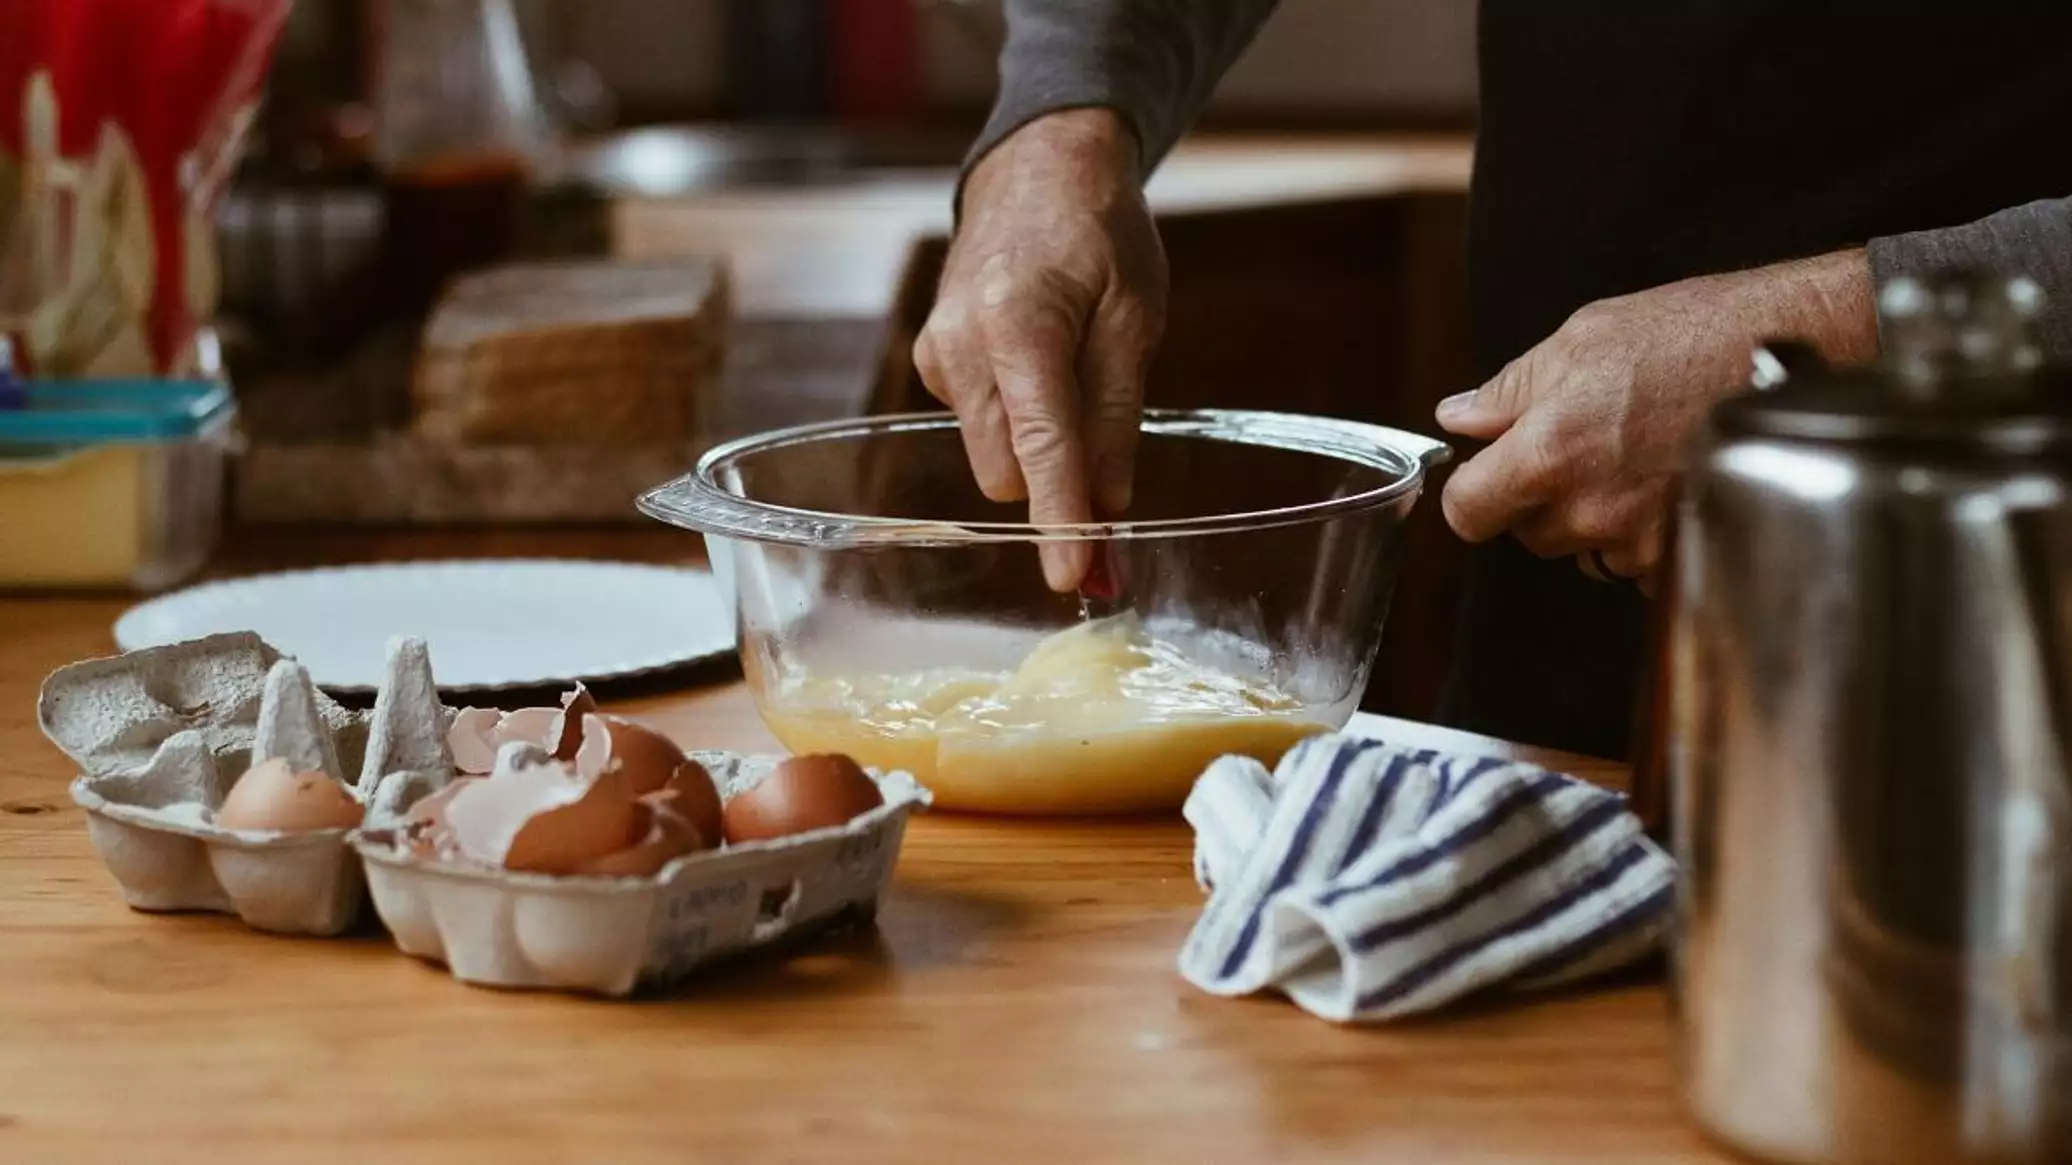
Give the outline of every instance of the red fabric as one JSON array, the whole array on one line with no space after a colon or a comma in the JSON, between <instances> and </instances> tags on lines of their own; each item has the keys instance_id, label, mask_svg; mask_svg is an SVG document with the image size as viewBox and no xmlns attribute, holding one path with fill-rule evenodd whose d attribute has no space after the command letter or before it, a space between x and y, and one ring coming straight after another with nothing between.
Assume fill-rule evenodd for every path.
<instances>
[{"instance_id":1,"label":"red fabric","mask_svg":"<svg viewBox=\"0 0 2072 1165\"><path fill-rule=\"evenodd\" d=\"M893 118L913 112L920 93L920 65L912 0L828 0L833 70L834 108L838 116L855 119Z\"/></svg>"},{"instance_id":2,"label":"red fabric","mask_svg":"<svg viewBox=\"0 0 2072 1165\"><path fill-rule=\"evenodd\" d=\"M59 152L71 161L90 160L105 125L119 128L135 151L149 197L156 253L156 287L150 323L153 352L162 371L189 345L196 325L185 305L185 238L181 225L189 207L207 213L232 162L231 117L258 94L290 0L5 0L7 32L0 36L0 148L19 158L24 145L24 103L30 79L40 70L49 73L57 107Z\"/></svg>"}]
</instances>

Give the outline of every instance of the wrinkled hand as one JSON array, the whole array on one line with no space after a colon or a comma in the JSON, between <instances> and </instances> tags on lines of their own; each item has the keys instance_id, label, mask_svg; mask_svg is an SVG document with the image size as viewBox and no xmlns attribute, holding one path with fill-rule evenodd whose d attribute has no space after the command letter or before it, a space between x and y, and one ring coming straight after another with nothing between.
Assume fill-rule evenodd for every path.
<instances>
[{"instance_id":1,"label":"wrinkled hand","mask_svg":"<svg viewBox=\"0 0 2072 1165\"><path fill-rule=\"evenodd\" d=\"M1118 514L1129 506L1146 368L1163 330L1167 277L1164 254L1140 187L1137 145L1118 117L1104 110L1073 110L1040 118L1005 139L974 168L964 187L960 228L950 250L936 304L914 348L914 361L930 394L956 412L977 483L988 498L1005 503L1027 499L1032 524L1061 525L1093 521L1095 509ZM1085 542L1043 546L1045 578L1058 591L1075 588L1091 561Z\"/></svg>"},{"instance_id":2,"label":"wrinkled hand","mask_svg":"<svg viewBox=\"0 0 2072 1165\"><path fill-rule=\"evenodd\" d=\"M1667 496L1687 437L1711 405L1748 383L1753 348L1767 340L1793 338L1811 343L1831 360L1854 361L1875 356L1877 341L1869 268L1861 250L1750 271L1691 279L1589 305L1479 389L1442 401L1437 414L1440 426L1458 435L1494 442L1452 474L1441 501L1447 520L1463 539L1478 543L1510 531L1533 553L1548 558L1599 552L1605 569L1648 586L1659 559Z\"/></svg>"}]
</instances>

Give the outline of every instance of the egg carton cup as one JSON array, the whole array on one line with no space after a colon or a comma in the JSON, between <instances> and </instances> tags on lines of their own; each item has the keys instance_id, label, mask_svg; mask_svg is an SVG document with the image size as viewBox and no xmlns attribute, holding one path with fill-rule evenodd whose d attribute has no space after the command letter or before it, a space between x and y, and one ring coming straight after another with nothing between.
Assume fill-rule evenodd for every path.
<instances>
[{"instance_id":1,"label":"egg carton cup","mask_svg":"<svg viewBox=\"0 0 2072 1165\"><path fill-rule=\"evenodd\" d=\"M555 877L438 861L411 853L396 831L373 822L356 836L376 910L402 952L446 966L456 980L496 988L558 990L616 998L673 985L715 961L826 926L844 916L868 920L892 877L910 814L933 800L929 791L904 772L866 771L884 796L884 804L838 827L686 855L647 878ZM706 751L689 754L707 768L727 800L758 783L774 769L779 759ZM376 796L376 817L397 813L427 791L416 776L398 774Z\"/></svg>"},{"instance_id":2,"label":"egg carton cup","mask_svg":"<svg viewBox=\"0 0 2072 1165\"><path fill-rule=\"evenodd\" d=\"M364 872L345 829L286 832L225 829L213 815L246 767L278 756L298 771L320 770L347 785L364 804L383 776L418 769L418 784L434 786L452 778L445 736L452 714L438 704L423 641L398 639L390 644L389 671L372 712L349 711L314 688L305 669L251 633L232 633L68 665L47 678L38 701L39 726L80 769L70 794L86 812L90 841L132 908L149 912L217 912L234 914L255 930L325 937L347 931L361 915L367 902Z\"/></svg>"}]
</instances>

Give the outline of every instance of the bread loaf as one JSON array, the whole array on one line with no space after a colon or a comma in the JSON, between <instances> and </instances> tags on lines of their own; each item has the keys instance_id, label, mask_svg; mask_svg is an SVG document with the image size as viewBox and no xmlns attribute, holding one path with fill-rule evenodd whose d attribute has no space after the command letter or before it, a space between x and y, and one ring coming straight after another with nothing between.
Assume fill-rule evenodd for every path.
<instances>
[{"instance_id":1,"label":"bread loaf","mask_svg":"<svg viewBox=\"0 0 2072 1165\"><path fill-rule=\"evenodd\" d=\"M725 268L715 259L689 258L660 261L574 260L515 264L472 273L455 280L427 322L413 377L414 432L427 441L461 444L672 444L692 440L700 429L701 402L716 390L721 371L729 295Z\"/></svg>"}]
</instances>

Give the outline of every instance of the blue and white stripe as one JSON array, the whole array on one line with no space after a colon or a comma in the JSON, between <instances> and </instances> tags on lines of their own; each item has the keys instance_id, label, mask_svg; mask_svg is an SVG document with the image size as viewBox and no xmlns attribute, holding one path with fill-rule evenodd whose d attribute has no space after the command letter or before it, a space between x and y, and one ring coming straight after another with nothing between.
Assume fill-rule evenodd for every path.
<instances>
[{"instance_id":1,"label":"blue and white stripe","mask_svg":"<svg viewBox=\"0 0 2072 1165\"><path fill-rule=\"evenodd\" d=\"M1180 955L1181 974L1203 990L1230 997L1276 988L1311 1013L1336 1021L1374 1021L1425 1011L1485 990L1566 983L1631 962L1659 945L1674 906L1675 863L1645 836L1622 796L1530 764L1406 749L1367 739L1325 734L1302 742L1273 771L1245 757L1221 758L1200 778L1184 810L1196 833L1195 871L1210 899Z\"/></svg>"}]
</instances>

